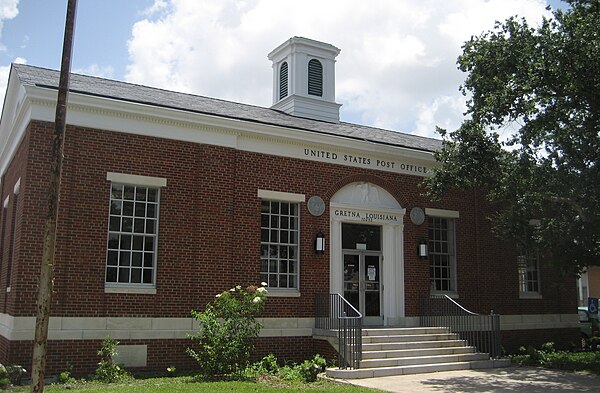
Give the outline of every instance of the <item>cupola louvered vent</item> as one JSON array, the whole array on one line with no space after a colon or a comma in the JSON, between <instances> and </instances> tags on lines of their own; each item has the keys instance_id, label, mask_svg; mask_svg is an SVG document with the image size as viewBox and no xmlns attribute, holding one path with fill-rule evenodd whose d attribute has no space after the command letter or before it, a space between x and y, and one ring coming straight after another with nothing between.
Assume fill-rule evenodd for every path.
<instances>
[{"instance_id":1,"label":"cupola louvered vent","mask_svg":"<svg viewBox=\"0 0 600 393\"><path fill-rule=\"evenodd\" d=\"M280 70L280 80L279 99L282 99L288 96L288 66L287 62L283 62L281 65Z\"/></svg>"},{"instance_id":2,"label":"cupola louvered vent","mask_svg":"<svg viewBox=\"0 0 600 393\"><path fill-rule=\"evenodd\" d=\"M308 64L308 94L321 97L323 94L323 70L321 62L315 59L311 59Z\"/></svg>"}]
</instances>

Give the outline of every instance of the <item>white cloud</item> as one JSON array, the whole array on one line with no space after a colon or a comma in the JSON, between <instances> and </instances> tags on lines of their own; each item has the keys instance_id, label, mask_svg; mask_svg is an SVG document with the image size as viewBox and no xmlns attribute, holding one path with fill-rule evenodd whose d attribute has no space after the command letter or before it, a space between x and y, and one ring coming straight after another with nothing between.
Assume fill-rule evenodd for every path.
<instances>
[{"instance_id":1,"label":"white cloud","mask_svg":"<svg viewBox=\"0 0 600 393\"><path fill-rule=\"evenodd\" d=\"M0 0L0 37L2 36L2 32L4 20L11 19L15 18L18 14L18 6L19 0ZM0 51L5 51L6 49L4 45L0 41Z\"/></svg>"},{"instance_id":2,"label":"white cloud","mask_svg":"<svg viewBox=\"0 0 600 393\"><path fill-rule=\"evenodd\" d=\"M105 66L101 66L97 64L92 64L84 68L73 69L73 73L88 75L104 78L114 78L114 68L109 65Z\"/></svg>"},{"instance_id":3,"label":"white cloud","mask_svg":"<svg viewBox=\"0 0 600 393\"><path fill-rule=\"evenodd\" d=\"M264 106L271 106L272 70L266 54L290 37L301 36L331 43L342 50L336 62L336 101L342 104L341 120L432 136L436 125L453 129L459 125L464 111L464 99L457 89L465 78L456 68L456 61L464 41L493 27L494 22L518 14L534 24L546 13L543 0L456 0L441 2L437 0L311 0L297 1L267 0L157 0L147 11L147 17L134 25L129 43L130 62L126 77L129 81L157 86L164 88Z\"/></svg>"},{"instance_id":4,"label":"white cloud","mask_svg":"<svg viewBox=\"0 0 600 393\"><path fill-rule=\"evenodd\" d=\"M0 66L0 114L3 108L5 95L8 82L8 78L10 73L11 64L6 66ZM18 57L14 60L14 63L26 64L26 59Z\"/></svg>"}]
</instances>

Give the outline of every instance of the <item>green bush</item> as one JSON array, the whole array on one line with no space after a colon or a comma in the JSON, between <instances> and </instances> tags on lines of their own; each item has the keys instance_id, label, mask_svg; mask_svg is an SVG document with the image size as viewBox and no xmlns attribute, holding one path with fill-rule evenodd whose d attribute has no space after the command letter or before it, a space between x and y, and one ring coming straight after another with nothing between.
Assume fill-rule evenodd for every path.
<instances>
[{"instance_id":1,"label":"green bush","mask_svg":"<svg viewBox=\"0 0 600 393\"><path fill-rule=\"evenodd\" d=\"M312 360L306 360L299 365L300 369L300 373L302 377L305 382L312 382L316 381L318 374L325 371L326 365L326 361L321 355L317 354L313 358Z\"/></svg>"},{"instance_id":2,"label":"green bush","mask_svg":"<svg viewBox=\"0 0 600 393\"><path fill-rule=\"evenodd\" d=\"M519 354L510 356L511 360L519 365L540 366L550 368L560 369L572 371L589 371L600 374L600 352L579 352L555 351L553 343L546 343L539 349L530 346L526 348L521 346Z\"/></svg>"},{"instance_id":3,"label":"green bush","mask_svg":"<svg viewBox=\"0 0 600 393\"><path fill-rule=\"evenodd\" d=\"M111 383L124 381L130 379L131 375L125 370L122 364L118 364L114 362L114 358L117 354L117 349L118 341L108 336L103 341L100 349L97 354L101 359L96 370L96 379L102 382Z\"/></svg>"},{"instance_id":4,"label":"green bush","mask_svg":"<svg viewBox=\"0 0 600 393\"><path fill-rule=\"evenodd\" d=\"M199 323L199 332L189 336L197 348L187 348L186 352L199 364L199 377L203 379L226 379L245 370L249 363L250 354L254 349L252 340L259 336L261 326L254 318L262 313L267 294L266 283L262 283L260 287L250 286L244 289L240 285L217 295L213 301L208 304L203 312L192 310L191 314Z\"/></svg>"}]
</instances>

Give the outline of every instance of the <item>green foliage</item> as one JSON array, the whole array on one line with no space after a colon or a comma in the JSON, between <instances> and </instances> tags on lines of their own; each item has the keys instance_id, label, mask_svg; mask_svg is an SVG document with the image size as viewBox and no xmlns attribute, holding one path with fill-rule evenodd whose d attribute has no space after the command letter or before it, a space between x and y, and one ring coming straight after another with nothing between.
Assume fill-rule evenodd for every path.
<instances>
[{"instance_id":1,"label":"green foliage","mask_svg":"<svg viewBox=\"0 0 600 393\"><path fill-rule=\"evenodd\" d=\"M261 326L255 319L263 310L267 292L265 282L261 287L251 286L244 289L239 285L215 296L215 300L208 304L202 313L194 310L190 313L199 323L199 332L190 336L197 348L187 348L187 353L199 364L199 376L205 379L218 379L229 378L233 375L242 371L248 366L250 355L254 348L252 340L259 336Z\"/></svg>"},{"instance_id":2,"label":"green foliage","mask_svg":"<svg viewBox=\"0 0 600 393\"><path fill-rule=\"evenodd\" d=\"M326 361L321 355L317 354L313 358L312 360L306 360L301 364L299 366L302 377L305 382L312 382L316 381L318 374L324 372L326 368Z\"/></svg>"},{"instance_id":3,"label":"green foliage","mask_svg":"<svg viewBox=\"0 0 600 393\"><path fill-rule=\"evenodd\" d=\"M276 358L272 353L259 361L232 375L232 379L248 381L270 380L275 381L279 380L288 382L297 383L303 382L308 383L315 382L319 373L324 372L327 364L326 359L317 353L311 360L306 360L299 364L291 364L279 367Z\"/></svg>"},{"instance_id":4,"label":"green foliage","mask_svg":"<svg viewBox=\"0 0 600 393\"><path fill-rule=\"evenodd\" d=\"M438 198L451 189L477 190L497 206L497 214L491 217L495 233L523 248L544 250L546 259L554 261L565 273L578 273L582 267L600 264L600 64L600 0L570 0L571 8L565 11L556 11L538 27L530 27L525 20L513 17L502 23L497 22L493 30L472 38L463 45L463 53L458 60L459 69L468 74L461 90L469 96L466 119L457 131L438 130L443 138L442 149L435 155L440 164L425 181L430 197ZM532 219L539 220L539 225L529 225Z\"/></svg>"},{"instance_id":5,"label":"green foliage","mask_svg":"<svg viewBox=\"0 0 600 393\"><path fill-rule=\"evenodd\" d=\"M540 366L571 371L589 371L600 375L600 352L576 352L558 351L554 349L554 344L550 342L544 344L539 350L530 346L526 348L521 346L519 354L510 356L512 362L521 365L536 366Z\"/></svg>"},{"instance_id":6,"label":"green foliage","mask_svg":"<svg viewBox=\"0 0 600 393\"><path fill-rule=\"evenodd\" d=\"M5 389L12 385L16 386L20 386L22 383L22 378L26 373L26 369L19 365L13 365L5 366L0 363L0 388Z\"/></svg>"},{"instance_id":7,"label":"green foliage","mask_svg":"<svg viewBox=\"0 0 600 393\"><path fill-rule=\"evenodd\" d=\"M111 383L129 380L132 376L124 369L122 365L114 362L114 358L117 354L117 346L119 342L108 335L103 341L101 347L97 353L101 360L100 361L96 370L96 379L103 382Z\"/></svg>"},{"instance_id":8,"label":"green foliage","mask_svg":"<svg viewBox=\"0 0 600 393\"><path fill-rule=\"evenodd\" d=\"M65 370L61 372L57 375L57 382L61 384L64 384L71 383L75 382L75 378L73 378L71 374L72 372L73 367L71 364L67 364Z\"/></svg>"}]
</instances>

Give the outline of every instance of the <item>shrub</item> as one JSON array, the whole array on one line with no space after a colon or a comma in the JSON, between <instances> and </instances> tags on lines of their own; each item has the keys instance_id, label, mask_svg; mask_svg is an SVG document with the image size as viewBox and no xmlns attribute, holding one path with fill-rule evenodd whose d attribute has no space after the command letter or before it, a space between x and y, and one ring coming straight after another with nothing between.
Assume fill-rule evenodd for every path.
<instances>
[{"instance_id":1,"label":"shrub","mask_svg":"<svg viewBox=\"0 0 600 393\"><path fill-rule=\"evenodd\" d=\"M57 376L57 382L61 384L64 384L71 383L75 382L75 378L73 378L71 373L72 373L73 366L72 365L67 363L67 364L64 371L60 372Z\"/></svg>"},{"instance_id":2,"label":"shrub","mask_svg":"<svg viewBox=\"0 0 600 393\"><path fill-rule=\"evenodd\" d=\"M189 336L198 349L187 348L186 352L199 364L199 376L204 379L219 379L230 378L233 374L241 372L248 366L250 355L254 348L252 340L258 336L262 326L254 318L263 312L267 292L266 283L262 283L262 287L250 286L244 289L240 285L217 295L213 301L208 304L203 312L192 310L191 314L199 323L198 333Z\"/></svg>"},{"instance_id":3,"label":"shrub","mask_svg":"<svg viewBox=\"0 0 600 393\"><path fill-rule=\"evenodd\" d=\"M302 377L305 382L312 382L316 381L318 374L325 371L326 365L326 360L320 355L316 354L312 360L306 360L301 364L299 365L300 373Z\"/></svg>"},{"instance_id":4,"label":"shrub","mask_svg":"<svg viewBox=\"0 0 600 393\"><path fill-rule=\"evenodd\" d=\"M510 357L513 362L520 365L543 366L543 367L560 369L572 371L589 371L600 374L600 352L577 352L555 351L553 343L546 343L539 349L531 347L521 347L519 354Z\"/></svg>"},{"instance_id":5,"label":"shrub","mask_svg":"<svg viewBox=\"0 0 600 393\"><path fill-rule=\"evenodd\" d=\"M131 377L129 373L123 368L123 365L115 363L114 358L117 354L117 349L118 341L108 336L103 341L100 349L97 354L101 359L96 370L96 379L103 382L110 383L118 382L130 379Z\"/></svg>"}]
</instances>

